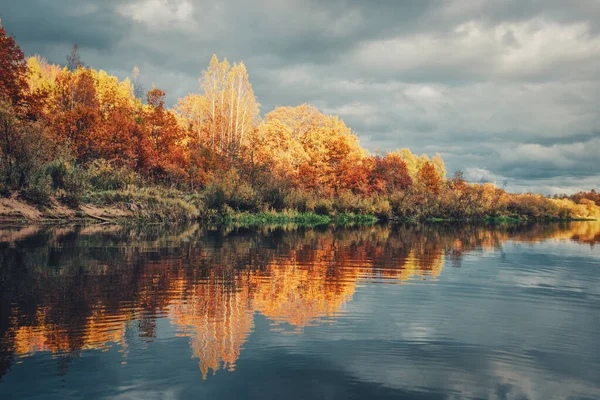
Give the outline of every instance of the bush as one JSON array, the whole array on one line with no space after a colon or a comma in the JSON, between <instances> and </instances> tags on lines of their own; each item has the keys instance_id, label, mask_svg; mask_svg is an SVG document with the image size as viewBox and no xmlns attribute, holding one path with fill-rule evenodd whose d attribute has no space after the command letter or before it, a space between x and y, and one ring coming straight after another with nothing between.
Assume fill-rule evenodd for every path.
<instances>
[{"instance_id":1,"label":"bush","mask_svg":"<svg viewBox=\"0 0 600 400\"><path fill-rule=\"evenodd\" d=\"M333 212L334 208L333 205L333 201L330 199L324 198L320 198L316 200L315 208L315 212L318 214L325 215L329 215Z\"/></svg>"},{"instance_id":2,"label":"bush","mask_svg":"<svg viewBox=\"0 0 600 400\"><path fill-rule=\"evenodd\" d=\"M67 175L63 177L62 187L63 191L62 199L67 204L73 207L78 207L84 194L86 186L86 174L81 168L72 168Z\"/></svg>"},{"instance_id":3,"label":"bush","mask_svg":"<svg viewBox=\"0 0 600 400\"><path fill-rule=\"evenodd\" d=\"M266 208L272 208L279 211L285 208L286 205L285 200L287 196L288 190L284 187L276 184L278 183L273 181L273 183L257 189L259 192L260 201L268 207Z\"/></svg>"},{"instance_id":4,"label":"bush","mask_svg":"<svg viewBox=\"0 0 600 400\"><path fill-rule=\"evenodd\" d=\"M560 218L559 207L549 199L546 198L541 195L527 194L521 195L513 195L508 206L508 211L512 213L532 219L545 219Z\"/></svg>"},{"instance_id":5,"label":"bush","mask_svg":"<svg viewBox=\"0 0 600 400\"><path fill-rule=\"evenodd\" d=\"M123 166L116 166L114 163L101 159L91 163L88 168L88 179L91 186L97 190L114 190L125 189L129 186L142 186L143 181L140 175L128 168Z\"/></svg>"},{"instance_id":6,"label":"bush","mask_svg":"<svg viewBox=\"0 0 600 400\"><path fill-rule=\"evenodd\" d=\"M60 159L53 161L45 166L41 171L51 179L51 186L56 191L56 195L60 197L64 203L74 207L79 206L87 185L87 173L81 168L74 165L69 162Z\"/></svg>"},{"instance_id":7,"label":"bush","mask_svg":"<svg viewBox=\"0 0 600 400\"><path fill-rule=\"evenodd\" d=\"M340 192L338 196L335 199L335 203L334 205L337 212L350 213L361 212L360 207L363 199L355 194L348 190L345 190Z\"/></svg>"},{"instance_id":8,"label":"bush","mask_svg":"<svg viewBox=\"0 0 600 400\"><path fill-rule=\"evenodd\" d=\"M387 220L393 217L392 208L390 202L386 199L379 197L372 200L372 208L371 213L380 219Z\"/></svg>"},{"instance_id":9,"label":"bush","mask_svg":"<svg viewBox=\"0 0 600 400\"><path fill-rule=\"evenodd\" d=\"M225 172L214 177L212 181L206 188L204 192L205 203L208 208L222 210L227 206L237 211L256 211L258 207L258 201L256 193L250 185L241 179L237 171L232 168Z\"/></svg>"},{"instance_id":10,"label":"bush","mask_svg":"<svg viewBox=\"0 0 600 400\"><path fill-rule=\"evenodd\" d=\"M9 187L3 182L0 182L0 196L3 197L10 197L11 192Z\"/></svg>"},{"instance_id":11,"label":"bush","mask_svg":"<svg viewBox=\"0 0 600 400\"><path fill-rule=\"evenodd\" d=\"M52 188L57 189L63 188L68 175L71 173L71 167L69 163L65 161L61 160L55 160L47 164L44 168L44 173L50 177L52 181Z\"/></svg>"},{"instance_id":12,"label":"bush","mask_svg":"<svg viewBox=\"0 0 600 400\"><path fill-rule=\"evenodd\" d=\"M23 198L33 203L44 206L48 206L51 202L50 197L52 193L52 178L43 172L36 174L30 178L29 183L21 192Z\"/></svg>"},{"instance_id":13,"label":"bush","mask_svg":"<svg viewBox=\"0 0 600 400\"><path fill-rule=\"evenodd\" d=\"M0 122L3 132L3 139L0 143L0 167L4 184L9 189L19 189L23 192L28 192L34 193L43 186L40 182L40 170L47 161L51 159L54 153L54 143L49 138L44 125L40 122L33 122L19 117L10 104L0 99Z\"/></svg>"},{"instance_id":14,"label":"bush","mask_svg":"<svg viewBox=\"0 0 600 400\"><path fill-rule=\"evenodd\" d=\"M314 212L316 205L316 200L314 195L309 192L304 191L300 189L293 189L284 197L284 208L290 209L297 210L301 212Z\"/></svg>"},{"instance_id":15,"label":"bush","mask_svg":"<svg viewBox=\"0 0 600 400\"><path fill-rule=\"evenodd\" d=\"M420 218L422 215L420 204L420 196L416 193L410 190L406 191L396 191L391 194L389 198L389 201L393 215L398 218L404 219L409 218Z\"/></svg>"},{"instance_id":16,"label":"bush","mask_svg":"<svg viewBox=\"0 0 600 400\"><path fill-rule=\"evenodd\" d=\"M0 164L0 196L5 197L9 197L11 192L10 189L9 185L7 185L7 180L6 174L4 170Z\"/></svg>"},{"instance_id":17,"label":"bush","mask_svg":"<svg viewBox=\"0 0 600 400\"><path fill-rule=\"evenodd\" d=\"M270 209L274 209L280 211L286 208L286 198L291 190L291 183L288 179L280 177L275 174L270 170L262 168L256 168L255 170L244 173L240 172L240 176L243 181L251 182L254 191L255 191L260 203L262 203L260 208L265 210Z\"/></svg>"}]
</instances>

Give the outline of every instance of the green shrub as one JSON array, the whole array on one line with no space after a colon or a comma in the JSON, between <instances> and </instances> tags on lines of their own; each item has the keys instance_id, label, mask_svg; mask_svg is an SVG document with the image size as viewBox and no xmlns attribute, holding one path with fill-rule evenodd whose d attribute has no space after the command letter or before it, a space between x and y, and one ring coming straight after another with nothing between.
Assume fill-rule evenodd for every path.
<instances>
[{"instance_id":1,"label":"green shrub","mask_svg":"<svg viewBox=\"0 0 600 400\"><path fill-rule=\"evenodd\" d=\"M59 159L51 162L42 168L42 173L51 178L52 187L65 204L75 207L79 206L81 200L85 191L87 183L87 172L81 168L76 166L69 162Z\"/></svg>"},{"instance_id":2,"label":"green shrub","mask_svg":"<svg viewBox=\"0 0 600 400\"><path fill-rule=\"evenodd\" d=\"M329 216L312 213L304 213L292 210L284 210L280 212L271 210L255 214L251 213L233 213L226 216L225 221L228 222L233 222L244 225L280 224L293 224L305 226L310 226L325 225L330 223L331 219Z\"/></svg>"},{"instance_id":3,"label":"green shrub","mask_svg":"<svg viewBox=\"0 0 600 400\"><path fill-rule=\"evenodd\" d=\"M367 214L342 213L341 213L340 214L336 214L332 221L333 222L340 225L369 224L373 224L378 221L377 217Z\"/></svg>"},{"instance_id":4,"label":"green shrub","mask_svg":"<svg viewBox=\"0 0 600 400\"><path fill-rule=\"evenodd\" d=\"M20 191L23 198L37 205L48 206L51 202L50 198L52 193L52 178L48 175L42 172L39 172L31 177L27 186Z\"/></svg>"},{"instance_id":5,"label":"green shrub","mask_svg":"<svg viewBox=\"0 0 600 400\"><path fill-rule=\"evenodd\" d=\"M421 217L419 200L418 196L410 191L395 191L389 196L389 201L393 215L397 218L404 219L411 217L417 218Z\"/></svg>"},{"instance_id":6,"label":"green shrub","mask_svg":"<svg viewBox=\"0 0 600 400\"><path fill-rule=\"evenodd\" d=\"M264 204L269 208L273 208L277 210L281 210L285 208L285 199L286 199L288 190L282 186L278 186L275 184L271 184L261 188L257 188L258 194L260 198L260 202Z\"/></svg>"},{"instance_id":7,"label":"green shrub","mask_svg":"<svg viewBox=\"0 0 600 400\"><path fill-rule=\"evenodd\" d=\"M44 173L51 177L52 183L52 188L57 189L64 188L65 180L70 173L72 168L68 162L61 160L55 160L47 164L44 168Z\"/></svg>"},{"instance_id":8,"label":"green shrub","mask_svg":"<svg viewBox=\"0 0 600 400\"><path fill-rule=\"evenodd\" d=\"M342 191L334 200L334 208L337 213L345 213L361 215L376 215L382 219L387 219L391 217L392 213L390 203L385 198L377 196L373 197L365 197L355 194L350 191Z\"/></svg>"},{"instance_id":9,"label":"green shrub","mask_svg":"<svg viewBox=\"0 0 600 400\"><path fill-rule=\"evenodd\" d=\"M78 207L83 197L86 187L86 174L81 168L71 168L66 176L63 177L62 185L63 193L62 198L65 203L73 207Z\"/></svg>"},{"instance_id":10,"label":"green shrub","mask_svg":"<svg viewBox=\"0 0 600 400\"><path fill-rule=\"evenodd\" d=\"M269 171L260 174L256 177L248 179L252 184L254 190L262 205L261 209L274 209L280 211L286 208L286 199L291 190L291 183L287 180L276 176Z\"/></svg>"}]
</instances>

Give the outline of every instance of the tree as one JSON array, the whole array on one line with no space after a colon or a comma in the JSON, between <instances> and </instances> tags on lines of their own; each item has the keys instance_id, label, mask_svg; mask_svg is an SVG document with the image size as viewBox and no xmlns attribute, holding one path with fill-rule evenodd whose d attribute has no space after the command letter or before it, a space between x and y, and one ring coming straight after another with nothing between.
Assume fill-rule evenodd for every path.
<instances>
[{"instance_id":1,"label":"tree","mask_svg":"<svg viewBox=\"0 0 600 400\"><path fill-rule=\"evenodd\" d=\"M445 179L446 175L446 171L444 162L442 158L439 153L436 153L432 159L431 161L436 169L436 170L438 174L442 180Z\"/></svg>"},{"instance_id":2,"label":"tree","mask_svg":"<svg viewBox=\"0 0 600 400\"><path fill-rule=\"evenodd\" d=\"M428 161L423 165L419 171L418 176L418 181L423 187L425 191L439 196L442 181L433 163Z\"/></svg>"},{"instance_id":3,"label":"tree","mask_svg":"<svg viewBox=\"0 0 600 400\"><path fill-rule=\"evenodd\" d=\"M52 152L50 148L52 142L47 137L43 126L38 122L20 119L14 107L6 101L0 100L0 175L6 187L21 188L25 187L30 183L33 176L41 169L42 165L52 157Z\"/></svg>"},{"instance_id":4,"label":"tree","mask_svg":"<svg viewBox=\"0 0 600 400\"><path fill-rule=\"evenodd\" d=\"M141 129L136 120L137 104L133 96L131 82L127 79L121 82L115 76L111 76L100 70L95 76L97 98L99 102L99 125L95 131L96 149L98 156L119 165L136 166L141 137Z\"/></svg>"},{"instance_id":5,"label":"tree","mask_svg":"<svg viewBox=\"0 0 600 400\"><path fill-rule=\"evenodd\" d=\"M181 142L184 136L183 132L177 121L174 112L164 109L165 99L165 92L159 88L153 87L147 94L147 104L144 109L143 116L145 132L141 148L142 153L140 157L141 167L156 180L171 181L180 181L185 179L185 156Z\"/></svg>"},{"instance_id":6,"label":"tree","mask_svg":"<svg viewBox=\"0 0 600 400\"><path fill-rule=\"evenodd\" d=\"M454 190L460 193L464 192L467 187L466 181L465 181L463 172L459 170L454 173L453 177L449 180L450 187Z\"/></svg>"},{"instance_id":7,"label":"tree","mask_svg":"<svg viewBox=\"0 0 600 400\"><path fill-rule=\"evenodd\" d=\"M12 36L7 36L5 29L0 22L0 97L11 102L13 106L18 107L22 106L25 99L27 88L27 79L26 81L27 66L24 59L24 54Z\"/></svg>"},{"instance_id":8,"label":"tree","mask_svg":"<svg viewBox=\"0 0 600 400\"><path fill-rule=\"evenodd\" d=\"M214 54L208 67L204 72L199 80L203 98L191 95L184 99L185 103L197 102L197 107L204 109L204 127L200 130L204 132L204 143L215 152L234 156L247 142L247 136L253 129L256 123L259 111L259 105L256 100L252 87L249 82L246 69L244 63L230 65L226 59L220 62Z\"/></svg>"},{"instance_id":9,"label":"tree","mask_svg":"<svg viewBox=\"0 0 600 400\"><path fill-rule=\"evenodd\" d=\"M139 66L134 66L132 71L133 81L133 93L135 97L136 98L142 100L144 96L144 89L143 85L139 82L139 77L140 71L138 67Z\"/></svg>"},{"instance_id":10,"label":"tree","mask_svg":"<svg viewBox=\"0 0 600 400\"><path fill-rule=\"evenodd\" d=\"M96 89L96 80L92 71L85 69L79 69L72 73L66 67L57 77L51 124L58 139L69 144L75 157L80 161L86 163L99 155L96 150L97 142L97 134L100 127L100 116L99 102Z\"/></svg>"},{"instance_id":11,"label":"tree","mask_svg":"<svg viewBox=\"0 0 600 400\"><path fill-rule=\"evenodd\" d=\"M333 116L327 116L314 107L305 104L297 107L279 107L265 116L265 120L257 132L259 137L254 139L255 143L261 144L265 147L255 149L266 161L270 159L280 173L296 176L304 187L317 190L325 194L333 194L337 190L355 188L354 175L356 165L366 156L366 152L360 148L358 139L342 120Z\"/></svg>"},{"instance_id":12,"label":"tree","mask_svg":"<svg viewBox=\"0 0 600 400\"><path fill-rule=\"evenodd\" d=\"M374 165L372 173L371 181L374 182L380 181L380 183L373 185L375 190L384 192L389 195L395 192L408 189L412 184L412 180L408 172L408 169L404 160L397 153L387 153L384 158L378 156L374 158Z\"/></svg>"},{"instance_id":13,"label":"tree","mask_svg":"<svg viewBox=\"0 0 600 400\"><path fill-rule=\"evenodd\" d=\"M223 144L221 139L223 130L222 125L222 120L224 96L224 88L226 71L230 68L226 58L221 64L216 55L213 55L207 70L203 71L202 76L199 81L201 89L207 101L207 112L209 124L209 131L208 144L215 153Z\"/></svg>"},{"instance_id":14,"label":"tree","mask_svg":"<svg viewBox=\"0 0 600 400\"><path fill-rule=\"evenodd\" d=\"M67 67L69 71L73 72L80 68L84 68L86 66L85 65L82 61L78 50L78 46L79 45L75 44L72 49L70 54L67 57Z\"/></svg>"}]
</instances>

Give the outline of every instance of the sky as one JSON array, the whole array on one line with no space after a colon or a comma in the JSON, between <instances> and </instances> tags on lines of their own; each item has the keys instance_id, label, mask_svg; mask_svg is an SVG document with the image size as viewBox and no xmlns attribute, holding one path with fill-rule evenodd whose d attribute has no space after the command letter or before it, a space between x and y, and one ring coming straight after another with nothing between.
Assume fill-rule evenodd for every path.
<instances>
[{"instance_id":1,"label":"sky","mask_svg":"<svg viewBox=\"0 0 600 400\"><path fill-rule=\"evenodd\" d=\"M358 135L363 146L374 152L407 147L417 154L442 154L449 174L460 169L470 181L495 182L514 192L568 193L600 187L600 0L221 0L0 0L0 17L7 31L14 35L26 54L39 54L51 62L63 64L74 43L78 43L83 62L125 79L137 64L142 82L147 89L154 84L166 91L171 105L186 94L199 91L198 79L213 54L233 62L244 61L263 115L275 107L311 103L326 113L339 115Z\"/></svg>"}]
</instances>

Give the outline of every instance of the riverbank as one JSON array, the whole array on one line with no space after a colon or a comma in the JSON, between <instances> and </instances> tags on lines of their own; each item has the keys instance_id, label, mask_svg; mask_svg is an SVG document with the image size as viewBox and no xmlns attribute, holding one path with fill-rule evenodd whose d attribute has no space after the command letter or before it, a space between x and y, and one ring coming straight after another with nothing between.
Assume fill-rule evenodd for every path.
<instances>
[{"instance_id":1,"label":"riverbank","mask_svg":"<svg viewBox=\"0 0 600 400\"><path fill-rule=\"evenodd\" d=\"M49 203L43 206L32 203L15 194L6 198L0 198L0 223L5 224L21 225L29 223L51 224L56 223L93 221L108 223L143 223L166 222L205 221L212 223L231 223L244 225L285 224L290 223L311 226L330 224L372 224L381 220L375 216L351 213L322 214L289 210L279 212L269 211L254 213L245 212L210 210L202 209L190 199L174 198L166 198L151 192L117 191L108 191L89 194L79 206L71 207L55 197L51 197Z\"/></svg>"},{"instance_id":2,"label":"riverbank","mask_svg":"<svg viewBox=\"0 0 600 400\"><path fill-rule=\"evenodd\" d=\"M21 198L16 193L8 197L0 197L0 221L1 225L12 224L43 223L53 223L72 222L88 220L92 221L109 222L134 218L133 213L125 210L116 206L97 206L93 204L82 204L75 208L64 204L55 197L50 198L49 204L45 206L41 206L27 201Z\"/></svg>"},{"instance_id":3,"label":"riverbank","mask_svg":"<svg viewBox=\"0 0 600 400\"><path fill-rule=\"evenodd\" d=\"M595 219L569 218L534 218L516 215L494 216L486 216L482 218L426 218L386 216L348 212L302 212L294 210L251 212L241 212L228 208L219 210L206 208L201 199L193 196L170 197L152 190L134 191L125 190L96 192L87 194L78 206L70 206L57 197L51 197L47 204L41 205L28 201L15 193L8 197L0 197L0 224L22 225L30 223L49 224L59 224L71 222L132 223L203 221L219 224L259 225L280 224L295 224L309 226L336 224L340 225L357 224L367 225L385 221L398 222L429 222L433 223L456 222L517 223L532 221L591 221Z\"/></svg>"}]
</instances>

